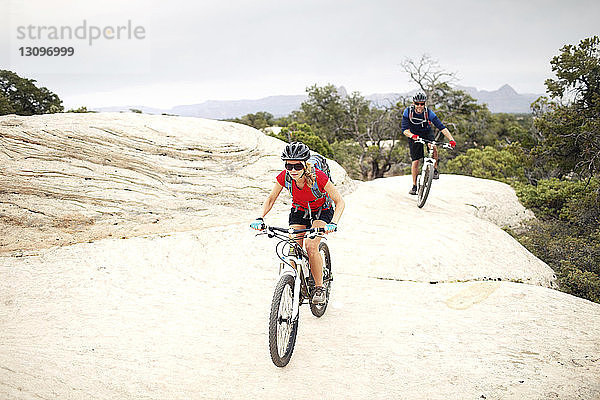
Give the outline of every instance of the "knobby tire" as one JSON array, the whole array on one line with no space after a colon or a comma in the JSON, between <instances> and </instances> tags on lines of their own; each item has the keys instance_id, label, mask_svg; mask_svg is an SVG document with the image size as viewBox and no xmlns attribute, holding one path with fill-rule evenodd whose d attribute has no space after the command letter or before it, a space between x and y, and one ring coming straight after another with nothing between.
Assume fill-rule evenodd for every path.
<instances>
[{"instance_id":1,"label":"knobby tire","mask_svg":"<svg viewBox=\"0 0 600 400\"><path fill-rule=\"evenodd\" d=\"M420 209L425 205L431 186L433 178L433 167L430 163L425 166L425 170L423 182L418 189L418 202L417 204Z\"/></svg>"},{"instance_id":2,"label":"knobby tire","mask_svg":"<svg viewBox=\"0 0 600 400\"><path fill-rule=\"evenodd\" d=\"M272 301L269 323L269 345L271 357L274 364L279 367L284 367L289 363L295 344L298 327L298 318L294 321L290 321L293 311L293 306L294 278L289 275L283 275L276 286Z\"/></svg>"},{"instance_id":3,"label":"knobby tire","mask_svg":"<svg viewBox=\"0 0 600 400\"><path fill-rule=\"evenodd\" d=\"M318 305L310 303L310 307L311 311L314 316L319 317L323 316L327 308L329 300L333 278L332 275L331 258L329 248L325 242L321 242L319 245L319 251L323 259L323 283L325 290L326 296L326 300L324 304Z\"/></svg>"}]
</instances>

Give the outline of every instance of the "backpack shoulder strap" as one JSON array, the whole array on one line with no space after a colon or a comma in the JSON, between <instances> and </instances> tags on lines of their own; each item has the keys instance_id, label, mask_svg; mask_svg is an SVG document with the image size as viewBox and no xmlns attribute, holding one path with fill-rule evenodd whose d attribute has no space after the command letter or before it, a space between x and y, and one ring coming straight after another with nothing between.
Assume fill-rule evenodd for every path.
<instances>
[{"instance_id":1,"label":"backpack shoulder strap","mask_svg":"<svg viewBox=\"0 0 600 400\"><path fill-rule=\"evenodd\" d=\"M318 185L317 180L317 171L321 171L322 172L317 166L317 162L312 163L312 165L314 172L314 177L315 177L311 190L312 193L315 198L318 199L322 198L325 195L321 191Z\"/></svg>"},{"instance_id":2,"label":"backpack shoulder strap","mask_svg":"<svg viewBox=\"0 0 600 400\"><path fill-rule=\"evenodd\" d=\"M286 170L285 177L285 186L286 188L289 192L293 200L293 195L292 191L293 187L292 183L292 179L289 173Z\"/></svg>"},{"instance_id":3,"label":"backpack shoulder strap","mask_svg":"<svg viewBox=\"0 0 600 400\"><path fill-rule=\"evenodd\" d=\"M319 188L317 183L316 180L311 188L312 193L315 197L317 199L321 198L325 196L325 192L321 192L320 188Z\"/></svg>"},{"instance_id":4,"label":"backpack shoulder strap","mask_svg":"<svg viewBox=\"0 0 600 400\"><path fill-rule=\"evenodd\" d=\"M424 116L425 120L430 127L431 124L431 120L430 122L429 114L430 110L426 107L424 109Z\"/></svg>"},{"instance_id":5,"label":"backpack shoulder strap","mask_svg":"<svg viewBox=\"0 0 600 400\"><path fill-rule=\"evenodd\" d=\"M322 209L328 209L332 207L333 203L332 199L331 198L328 193L324 192L321 191L316 180L315 181L311 190L316 199L319 199L325 197L325 202L322 207Z\"/></svg>"}]
</instances>

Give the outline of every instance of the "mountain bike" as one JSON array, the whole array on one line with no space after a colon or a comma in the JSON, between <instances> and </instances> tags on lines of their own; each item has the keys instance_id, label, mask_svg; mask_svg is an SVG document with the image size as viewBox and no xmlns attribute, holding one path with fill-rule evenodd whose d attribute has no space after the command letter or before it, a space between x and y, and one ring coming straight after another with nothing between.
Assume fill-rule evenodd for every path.
<instances>
[{"instance_id":1,"label":"mountain bike","mask_svg":"<svg viewBox=\"0 0 600 400\"><path fill-rule=\"evenodd\" d=\"M299 306L308 302L312 314L317 317L324 315L328 304L333 280L330 253L324 235L324 228L299 229L272 227L264 225L264 232L268 237L277 239L276 254L281 261L279 269L279 280L276 286L272 300L269 323L269 346L271 358L274 364L279 367L285 367L289 362L295 345L299 319ZM311 239L319 236L323 238L319 245L319 252L323 258L323 285L326 295L325 304L314 304L310 301L316 288L311 272L307 253L296 241L291 235L306 234L306 238Z\"/></svg>"},{"instance_id":2,"label":"mountain bike","mask_svg":"<svg viewBox=\"0 0 600 400\"><path fill-rule=\"evenodd\" d=\"M421 138L417 138L414 143L420 143L427 146L428 150L427 154L424 158L423 167L422 165L421 173L417 179L417 205L420 209L424 206L430 191L434 173L435 159L433 158L434 146L442 144L442 147L448 149L453 149L448 143L441 144L442 142L433 141Z\"/></svg>"}]
</instances>

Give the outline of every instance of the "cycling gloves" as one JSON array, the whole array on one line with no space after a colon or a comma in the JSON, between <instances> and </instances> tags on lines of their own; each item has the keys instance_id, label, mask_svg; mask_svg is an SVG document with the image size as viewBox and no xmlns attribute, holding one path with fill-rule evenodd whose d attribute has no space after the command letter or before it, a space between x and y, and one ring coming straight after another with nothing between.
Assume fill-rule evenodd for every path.
<instances>
[{"instance_id":1,"label":"cycling gloves","mask_svg":"<svg viewBox=\"0 0 600 400\"><path fill-rule=\"evenodd\" d=\"M250 224L250 226L251 228L257 230L263 230L265 225L262 217L260 217Z\"/></svg>"},{"instance_id":2,"label":"cycling gloves","mask_svg":"<svg viewBox=\"0 0 600 400\"><path fill-rule=\"evenodd\" d=\"M250 224L250 228L257 230L261 230L265 229L264 218L260 217ZM337 231L337 224L335 223L329 223L324 227L325 233L329 233Z\"/></svg>"},{"instance_id":3,"label":"cycling gloves","mask_svg":"<svg viewBox=\"0 0 600 400\"><path fill-rule=\"evenodd\" d=\"M325 233L330 233L336 231L337 231L337 224L334 223L330 223L326 225L324 229L325 229Z\"/></svg>"}]
</instances>

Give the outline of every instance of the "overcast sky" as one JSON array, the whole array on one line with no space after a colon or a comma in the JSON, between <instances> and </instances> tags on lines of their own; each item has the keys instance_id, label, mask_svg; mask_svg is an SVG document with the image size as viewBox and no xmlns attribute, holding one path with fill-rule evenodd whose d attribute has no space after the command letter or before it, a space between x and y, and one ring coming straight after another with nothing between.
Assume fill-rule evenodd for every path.
<instances>
[{"instance_id":1,"label":"overcast sky","mask_svg":"<svg viewBox=\"0 0 600 400\"><path fill-rule=\"evenodd\" d=\"M34 79L60 96L67 108L82 106L139 105L167 108L175 105L198 103L208 100L251 99L280 94L303 94L307 85L332 83L366 95L374 93L404 92L415 88L399 65L406 58L419 59L425 52L438 61L444 69L457 73L460 85L493 91L507 82L520 93L545 93L544 79L552 76L549 62L564 44L576 44L583 38L600 34L600 0L495 1L467 0L393 1L261 0L247 1L119 0L85 1L63 0L0 0L0 69L9 69L22 76ZM20 48L30 46L73 47L75 54L70 57L28 57L20 55ZM86 39L49 37L50 27L82 27L85 20ZM113 39L101 37L89 44L93 25ZM118 40L114 35L119 26L126 27L130 20L132 29L138 27L138 39L122 27Z\"/></svg>"}]
</instances>

